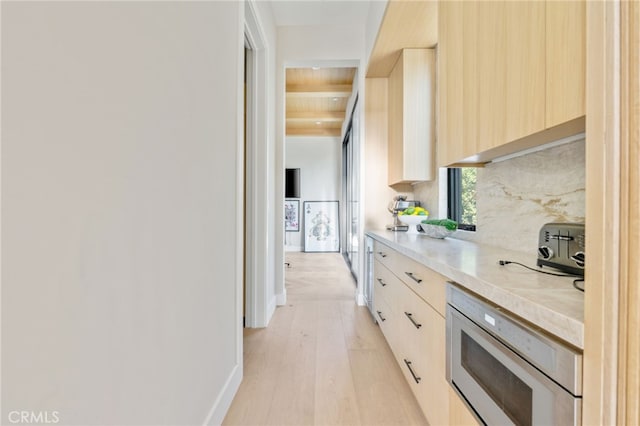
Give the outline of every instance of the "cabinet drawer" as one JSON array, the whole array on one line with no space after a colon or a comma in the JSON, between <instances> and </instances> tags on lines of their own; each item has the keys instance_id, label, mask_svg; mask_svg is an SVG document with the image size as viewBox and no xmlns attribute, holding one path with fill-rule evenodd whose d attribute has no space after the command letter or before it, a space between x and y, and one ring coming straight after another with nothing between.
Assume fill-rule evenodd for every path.
<instances>
[{"instance_id":1,"label":"cabinet drawer","mask_svg":"<svg viewBox=\"0 0 640 426\"><path fill-rule=\"evenodd\" d=\"M389 345L393 351L397 337L394 327L396 321L394 315L387 302L382 298L374 297L374 316Z\"/></svg>"},{"instance_id":2,"label":"cabinet drawer","mask_svg":"<svg viewBox=\"0 0 640 426\"><path fill-rule=\"evenodd\" d=\"M446 331L445 320L431 307L424 311L425 316L420 319L422 325L423 333L429 338L416 340L409 348L410 356L415 359L423 375L420 384L421 388L416 396L430 424L435 425L441 425L448 424L449 416L449 400L447 392L443 392L449 385L446 379Z\"/></svg>"},{"instance_id":3,"label":"cabinet drawer","mask_svg":"<svg viewBox=\"0 0 640 426\"><path fill-rule=\"evenodd\" d=\"M389 304L392 297L392 287L401 284L401 283L388 268L376 259L374 262L374 299L384 299Z\"/></svg>"},{"instance_id":4,"label":"cabinet drawer","mask_svg":"<svg viewBox=\"0 0 640 426\"><path fill-rule=\"evenodd\" d=\"M401 280L405 283L419 296L428 303L443 317L445 316L446 296L445 291L447 279L443 276L418 263L402 255L396 255L391 257L390 261L392 265L389 269Z\"/></svg>"},{"instance_id":5,"label":"cabinet drawer","mask_svg":"<svg viewBox=\"0 0 640 426\"><path fill-rule=\"evenodd\" d=\"M393 263L393 259L398 256L396 251L383 244L376 241L374 245L374 256L377 261L391 269Z\"/></svg>"},{"instance_id":6,"label":"cabinet drawer","mask_svg":"<svg viewBox=\"0 0 640 426\"><path fill-rule=\"evenodd\" d=\"M398 361L407 369L406 377L414 390L417 399L431 424L448 424L448 394L441 391L449 386L446 380L446 329L445 320L434 308L418 297L406 285L398 287L395 294L397 308L395 313L398 332L402 342L398 342L403 359ZM405 358L409 361L413 371L420 379L418 384L405 363Z\"/></svg>"},{"instance_id":7,"label":"cabinet drawer","mask_svg":"<svg viewBox=\"0 0 640 426\"><path fill-rule=\"evenodd\" d=\"M431 320L434 315L439 316L426 302L421 299L403 282L393 288L394 304L394 309L399 318L400 328L404 338L408 344L414 345L418 351L422 351L430 337L427 332L432 328L427 327L427 323Z\"/></svg>"},{"instance_id":8,"label":"cabinet drawer","mask_svg":"<svg viewBox=\"0 0 640 426\"><path fill-rule=\"evenodd\" d=\"M449 386L444 377L445 365L441 367L431 364L429 353L418 351L415 346L410 343L392 349L399 365L417 400L429 423L433 425L446 425L449 421L449 394L445 391ZM433 342L432 346L436 344L441 344L445 342Z\"/></svg>"}]
</instances>

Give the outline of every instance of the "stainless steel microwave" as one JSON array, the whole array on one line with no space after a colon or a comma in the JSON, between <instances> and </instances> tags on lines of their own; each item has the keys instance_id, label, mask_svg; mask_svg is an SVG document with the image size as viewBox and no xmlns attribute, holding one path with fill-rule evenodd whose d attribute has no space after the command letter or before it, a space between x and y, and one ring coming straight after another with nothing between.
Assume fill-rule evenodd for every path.
<instances>
[{"instance_id":1,"label":"stainless steel microwave","mask_svg":"<svg viewBox=\"0 0 640 426\"><path fill-rule=\"evenodd\" d=\"M581 425L582 368L582 353L540 333L524 323L450 283L447 290L447 379L480 421L489 425Z\"/></svg>"}]
</instances>

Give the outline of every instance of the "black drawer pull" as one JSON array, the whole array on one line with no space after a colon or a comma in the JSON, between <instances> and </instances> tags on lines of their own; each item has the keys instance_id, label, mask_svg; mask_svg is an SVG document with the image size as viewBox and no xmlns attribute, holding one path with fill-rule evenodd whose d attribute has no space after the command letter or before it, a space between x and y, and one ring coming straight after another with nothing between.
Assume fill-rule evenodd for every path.
<instances>
[{"instance_id":1,"label":"black drawer pull","mask_svg":"<svg viewBox=\"0 0 640 426\"><path fill-rule=\"evenodd\" d=\"M377 278L378 281L383 287L387 285L388 284L384 282L381 278Z\"/></svg>"},{"instance_id":2,"label":"black drawer pull","mask_svg":"<svg viewBox=\"0 0 640 426\"><path fill-rule=\"evenodd\" d=\"M404 313L407 317L418 330L422 325L418 323L413 319L412 314L413 313L405 312Z\"/></svg>"},{"instance_id":3,"label":"black drawer pull","mask_svg":"<svg viewBox=\"0 0 640 426\"><path fill-rule=\"evenodd\" d=\"M379 317L382 322L387 321L385 320L387 319L382 316L382 312L381 311L377 311L377 313Z\"/></svg>"},{"instance_id":4,"label":"black drawer pull","mask_svg":"<svg viewBox=\"0 0 640 426\"><path fill-rule=\"evenodd\" d=\"M411 361L409 361L406 359L404 359L404 362L409 370L414 379L416 383L420 383L421 379L420 377L416 376L416 375L411 366L412 365Z\"/></svg>"},{"instance_id":5,"label":"black drawer pull","mask_svg":"<svg viewBox=\"0 0 640 426\"><path fill-rule=\"evenodd\" d=\"M386 258L387 256L387 254L381 251L378 252L378 253L382 258Z\"/></svg>"},{"instance_id":6,"label":"black drawer pull","mask_svg":"<svg viewBox=\"0 0 640 426\"><path fill-rule=\"evenodd\" d=\"M415 277L413 273L411 272L406 272L404 273L417 283L421 283L422 281L422 279Z\"/></svg>"}]
</instances>

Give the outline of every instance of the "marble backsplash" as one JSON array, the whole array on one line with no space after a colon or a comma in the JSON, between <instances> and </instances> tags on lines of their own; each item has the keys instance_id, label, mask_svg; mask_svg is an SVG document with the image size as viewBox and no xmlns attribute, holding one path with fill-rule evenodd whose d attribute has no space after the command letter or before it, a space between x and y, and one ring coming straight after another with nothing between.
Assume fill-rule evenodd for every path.
<instances>
[{"instance_id":1,"label":"marble backsplash","mask_svg":"<svg viewBox=\"0 0 640 426\"><path fill-rule=\"evenodd\" d=\"M456 231L456 238L475 241L481 243L512 250L535 254L539 231L542 225L549 222L585 222L585 144L584 139L496 163L487 164L484 168L478 169L477 182L477 232ZM437 182L430 182L414 186L414 197L426 204L432 212L431 217L443 217L446 213L446 199L438 188L442 186Z\"/></svg>"}]
</instances>

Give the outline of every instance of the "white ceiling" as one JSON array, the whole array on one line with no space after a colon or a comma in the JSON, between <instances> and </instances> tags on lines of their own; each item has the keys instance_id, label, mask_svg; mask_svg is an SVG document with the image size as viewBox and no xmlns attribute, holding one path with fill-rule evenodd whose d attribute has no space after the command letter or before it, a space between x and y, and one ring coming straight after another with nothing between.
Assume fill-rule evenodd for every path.
<instances>
[{"instance_id":1,"label":"white ceiling","mask_svg":"<svg viewBox=\"0 0 640 426\"><path fill-rule=\"evenodd\" d=\"M274 1L270 1L275 22L277 26L302 26L345 25L364 26L367 18L370 0L357 0L353 1L337 0L278 0Z\"/></svg>"}]
</instances>

